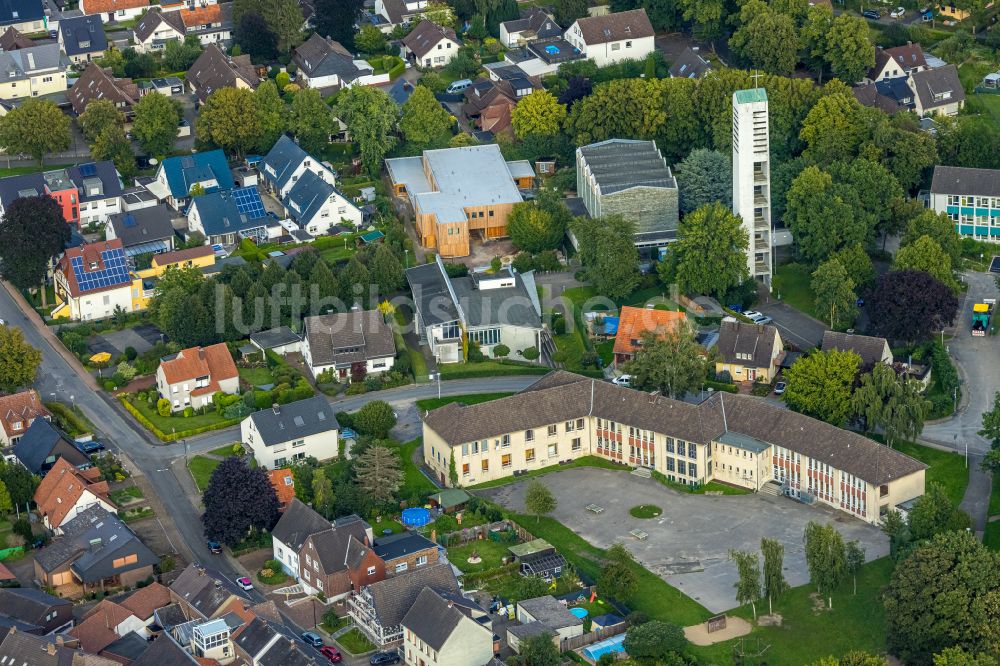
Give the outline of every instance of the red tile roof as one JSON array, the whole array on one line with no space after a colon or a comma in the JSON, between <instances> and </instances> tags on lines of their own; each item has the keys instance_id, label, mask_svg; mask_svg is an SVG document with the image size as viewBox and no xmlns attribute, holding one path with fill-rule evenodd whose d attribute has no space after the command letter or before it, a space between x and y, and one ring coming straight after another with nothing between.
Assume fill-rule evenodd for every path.
<instances>
[{"instance_id":1,"label":"red tile roof","mask_svg":"<svg viewBox=\"0 0 1000 666\"><path fill-rule=\"evenodd\" d=\"M121 602L121 606L130 611L139 619L146 620L150 618L155 610L170 604L171 600L169 589L156 581L149 585L139 589Z\"/></svg>"},{"instance_id":2,"label":"red tile roof","mask_svg":"<svg viewBox=\"0 0 1000 666\"><path fill-rule=\"evenodd\" d=\"M132 612L105 598L93 608L84 621L68 632L72 636L80 640L81 646L85 652L96 654L119 638L114 628L132 616Z\"/></svg>"},{"instance_id":3,"label":"red tile roof","mask_svg":"<svg viewBox=\"0 0 1000 666\"><path fill-rule=\"evenodd\" d=\"M16 576L0 561L0 581L4 581L15 580Z\"/></svg>"},{"instance_id":4,"label":"red tile roof","mask_svg":"<svg viewBox=\"0 0 1000 666\"><path fill-rule=\"evenodd\" d=\"M161 362L160 367L168 384L174 384L202 377L209 377L209 385L192 391L192 395L200 395L213 393L219 389L219 381L238 377L238 371L226 344L219 343L208 347L195 347L183 350L173 359Z\"/></svg>"},{"instance_id":5,"label":"red tile roof","mask_svg":"<svg viewBox=\"0 0 1000 666\"><path fill-rule=\"evenodd\" d=\"M203 257L213 255L214 251L211 246L204 245L195 247L158 254L154 255L152 259L153 266L163 266Z\"/></svg>"},{"instance_id":6,"label":"red tile roof","mask_svg":"<svg viewBox=\"0 0 1000 666\"><path fill-rule=\"evenodd\" d=\"M151 0L85 0L80 4L85 14L108 13L128 9L134 9L149 6Z\"/></svg>"},{"instance_id":7,"label":"red tile roof","mask_svg":"<svg viewBox=\"0 0 1000 666\"><path fill-rule=\"evenodd\" d=\"M287 469L275 469L270 472L270 478L272 486L274 487L281 511L295 498L294 479L291 470Z\"/></svg>"},{"instance_id":8,"label":"red tile roof","mask_svg":"<svg viewBox=\"0 0 1000 666\"><path fill-rule=\"evenodd\" d=\"M107 250L115 249L124 250L120 239L96 242L66 249L64 254L59 263L58 270L64 275L72 296L77 297L84 293L96 293L131 285L131 276L126 271L124 280L119 283L82 291L78 283L72 265L72 258L81 257L85 274L92 272L90 266L96 264L97 268L92 270L101 271L106 269L101 253Z\"/></svg>"},{"instance_id":9,"label":"red tile roof","mask_svg":"<svg viewBox=\"0 0 1000 666\"><path fill-rule=\"evenodd\" d=\"M185 27L189 28L212 24L217 24L221 23L223 19L221 6L216 4L192 9L182 9L180 13Z\"/></svg>"},{"instance_id":10,"label":"red tile roof","mask_svg":"<svg viewBox=\"0 0 1000 666\"><path fill-rule=\"evenodd\" d=\"M39 395L34 389L18 393L0 397L0 425L9 438L21 436L34 419L40 416L45 417L52 416L43 405ZM21 427L14 427L19 423Z\"/></svg>"},{"instance_id":11,"label":"red tile roof","mask_svg":"<svg viewBox=\"0 0 1000 666\"><path fill-rule=\"evenodd\" d=\"M619 316L619 326L615 340L614 349L614 354L632 354L637 350L634 341L641 340L643 333L650 331L662 336L665 332L674 330L680 323L686 319L686 315L682 312L622 306Z\"/></svg>"},{"instance_id":12,"label":"red tile roof","mask_svg":"<svg viewBox=\"0 0 1000 666\"><path fill-rule=\"evenodd\" d=\"M51 526L58 528L84 492L88 491L111 507L115 506L108 495L109 491L108 483L104 481L90 482L72 465L63 458L58 458L53 466L40 483L34 495L34 499L42 516L47 517Z\"/></svg>"}]
</instances>

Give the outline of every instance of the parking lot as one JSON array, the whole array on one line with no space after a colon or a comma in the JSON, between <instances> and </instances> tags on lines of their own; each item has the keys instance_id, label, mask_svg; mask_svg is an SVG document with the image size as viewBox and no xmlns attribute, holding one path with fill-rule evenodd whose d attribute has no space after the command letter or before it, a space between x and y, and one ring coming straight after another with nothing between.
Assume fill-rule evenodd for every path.
<instances>
[{"instance_id":1,"label":"parking lot","mask_svg":"<svg viewBox=\"0 0 1000 666\"><path fill-rule=\"evenodd\" d=\"M92 353L106 352L116 356L123 354L126 348L133 347L139 355L151 350L154 345L161 341L161 331L153 324L141 324L135 327L100 334L88 340L88 347Z\"/></svg>"},{"instance_id":2,"label":"parking lot","mask_svg":"<svg viewBox=\"0 0 1000 666\"><path fill-rule=\"evenodd\" d=\"M683 493L667 488L655 480L597 468L576 468L547 475L540 481L549 488L559 503L551 516L594 545L605 548L618 541L623 542L642 564L713 612L721 612L736 606L734 584L737 580L736 567L727 559L730 549L758 552L761 537L775 538L785 546L785 577L793 587L809 582L802 539L807 522L832 523L847 541L857 539L865 549L868 560L888 555L889 542L880 529L825 506L808 506L791 499L760 494L732 496L708 496ZM523 481L497 488L487 489L477 493L516 511L524 511L524 495L527 482ZM663 508L661 517L645 520L630 516L630 508L650 504ZM641 542L629 534L634 528L647 532L649 537ZM592 502L605 510L598 515L585 509Z\"/></svg>"}]
</instances>

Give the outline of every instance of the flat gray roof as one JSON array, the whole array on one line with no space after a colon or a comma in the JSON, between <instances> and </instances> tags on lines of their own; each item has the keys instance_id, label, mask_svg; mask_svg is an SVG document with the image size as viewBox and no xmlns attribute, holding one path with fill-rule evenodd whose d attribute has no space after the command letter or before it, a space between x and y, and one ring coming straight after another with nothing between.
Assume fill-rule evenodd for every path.
<instances>
[{"instance_id":1,"label":"flat gray roof","mask_svg":"<svg viewBox=\"0 0 1000 666\"><path fill-rule=\"evenodd\" d=\"M758 454L762 453L770 447L770 445L755 438L730 431L723 434L717 438L717 442L729 445Z\"/></svg>"}]
</instances>

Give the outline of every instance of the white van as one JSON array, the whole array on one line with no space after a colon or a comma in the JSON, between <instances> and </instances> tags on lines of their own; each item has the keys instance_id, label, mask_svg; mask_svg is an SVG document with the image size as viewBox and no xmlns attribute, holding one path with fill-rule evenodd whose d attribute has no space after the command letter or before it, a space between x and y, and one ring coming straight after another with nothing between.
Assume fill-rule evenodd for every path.
<instances>
[{"instance_id":1,"label":"white van","mask_svg":"<svg viewBox=\"0 0 1000 666\"><path fill-rule=\"evenodd\" d=\"M460 93L473 84L470 79L463 79L461 80L457 80L450 84L446 90L446 93L451 94L455 94Z\"/></svg>"}]
</instances>

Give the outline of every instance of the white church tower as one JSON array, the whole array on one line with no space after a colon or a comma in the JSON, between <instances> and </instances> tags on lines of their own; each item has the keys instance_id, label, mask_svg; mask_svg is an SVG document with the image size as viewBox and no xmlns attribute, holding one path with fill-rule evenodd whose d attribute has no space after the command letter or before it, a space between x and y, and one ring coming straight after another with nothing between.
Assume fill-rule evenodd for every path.
<instances>
[{"instance_id":1,"label":"white church tower","mask_svg":"<svg viewBox=\"0 0 1000 666\"><path fill-rule=\"evenodd\" d=\"M748 231L749 243L747 257L749 274L762 283L770 290L772 274L772 234L770 196L769 126L767 94L763 88L736 91L733 96L733 211L742 218L744 227Z\"/></svg>"}]
</instances>

